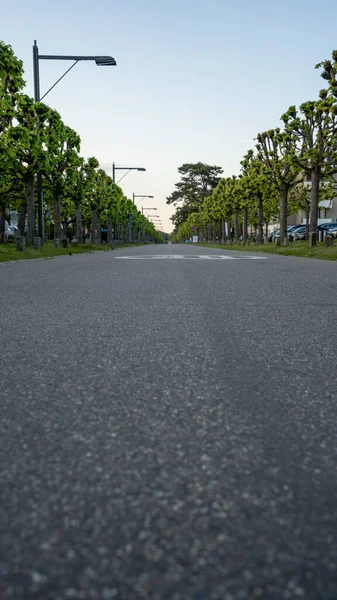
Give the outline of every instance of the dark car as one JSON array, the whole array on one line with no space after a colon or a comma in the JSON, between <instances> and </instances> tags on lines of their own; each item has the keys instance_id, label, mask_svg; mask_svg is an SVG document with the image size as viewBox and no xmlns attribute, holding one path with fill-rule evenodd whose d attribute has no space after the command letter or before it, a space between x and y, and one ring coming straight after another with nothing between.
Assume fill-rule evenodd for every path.
<instances>
[{"instance_id":1,"label":"dark car","mask_svg":"<svg viewBox=\"0 0 337 600\"><path fill-rule=\"evenodd\" d=\"M319 225L318 228L318 230L324 231L324 230L326 231L330 229L334 229L337 228L337 222L327 222L329 223L324 223Z\"/></svg>"},{"instance_id":2,"label":"dark car","mask_svg":"<svg viewBox=\"0 0 337 600\"><path fill-rule=\"evenodd\" d=\"M291 227L288 231L289 240L300 239L296 237L297 232L307 229L305 228L307 227L303 224L299 224L301 225L295 225Z\"/></svg>"},{"instance_id":3,"label":"dark car","mask_svg":"<svg viewBox=\"0 0 337 600\"><path fill-rule=\"evenodd\" d=\"M337 237L337 224L336 226L328 228L329 229L324 231L326 231L328 235L332 235L333 237Z\"/></svg>"},{"instance_id":4,"label":"dark car","mask_svg":"<svg viewBox=\"0 0 337 600\"><path fill-rule=\"evenodd\" d=\"M305 225L301 227L298 227L292 234L292 238L294 241L299 240L305 240L306 238L306 227Z\"/></svg>"}]
</instances>

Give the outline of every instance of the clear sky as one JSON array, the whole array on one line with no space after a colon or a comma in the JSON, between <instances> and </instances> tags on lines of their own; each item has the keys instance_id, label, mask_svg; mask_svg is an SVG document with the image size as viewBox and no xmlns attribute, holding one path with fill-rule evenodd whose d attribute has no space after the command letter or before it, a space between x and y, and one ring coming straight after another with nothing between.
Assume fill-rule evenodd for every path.
<instances>
[{"instance_id":1,"label":"clear sky","mask_svg":"<svg viewBox=\"0 0 337 600\"><path fill-rule=\"evenodd\" d=\"M316 98L319 90L324 85L313 65L330 56L332 49L337 48L337 0L282 0L95 0L59 0L53 3L46 0L14 0L1 7L0 39L12 46L25 65L28 94L33 95L32 66L32 43L37 38L40 54L110 54L117 60L117 68L96 67L94 63L79 63L45 100L62 115L64 121L82 136L82 156L96 156L107 171L113 160L118 165L146 167L147 173L130 173L123 183L125 194L150 194L155 196L150 205L157 206L165 231L173 229L169 218L173 208L166 205L166 196L170 195L178 178L177 167L185 162L201 161L222 166L226 177L237 173L242 155L253 146L256 133L279 125L279 116L292 104ZM48 62L41 62L41 94L62 74L67 63Z\"/></svg>"}]
</instances>

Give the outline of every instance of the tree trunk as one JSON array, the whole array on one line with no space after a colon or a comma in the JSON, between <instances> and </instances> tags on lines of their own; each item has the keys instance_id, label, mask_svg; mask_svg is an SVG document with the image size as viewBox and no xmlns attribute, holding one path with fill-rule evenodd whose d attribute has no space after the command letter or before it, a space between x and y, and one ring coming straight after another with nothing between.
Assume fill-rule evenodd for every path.
<instances>
[{"instance_id":1,"label":"tree trunk","mask_svg":"<svg viewBox=\"0 0 337 600\"><path fill-rule=\"evenodd\" d=\"M24 201L21 206L20 208L18 220L18 229L21 236L24 236L25 232L25 223L27 211L27 203L28 202Z\"/></svg>"},{"instance_id":2,"label":"tree trunk","mask_svg":"<svg viewBox=\"0 0 337 600\"><path fill-rule=\"evenodd\" d=\"M97 224L96 241L96 245L101 245L101 216L98 212L97 217Z\"/></svg>"},{"instance_id":3,"label":"tree trunk","mask_svg":"<svg viewBox=\"0 0 337 600\"><path fill-rule=\"evenodd\" d=\"M239 211L237 210L235 210L234 219L234 234L235 242L238 243L239 239Z\"/></svg>"},{"instance_id":4,"label":"tree trunk","mask_svg":"<svg viewBox=\"0 0 337 600\"><path fill-rule=\"evenodd\" d=\"M5 205L3 201L0 201L0 244L4 244L5 242L5 228L6 214Z\"/></svg>"},{"instance_id":5,"label":"tree trunk","mask_svg":"<svg viewBox=\"0 0 337 600\"><path fill-rule=\"evenodd\" d=\"M224 244L226 236L225 231L225 221L223 217L221 222L222 232L222 241Z\"/></svg>"},{"instance_id":6,"label":"tree trunk","mask_svg":"<svg viewBox=\"0 0 337 600\"><path fill-rule=\"evenodd\" d=\"M280 193L280 241L283 246L287 243L287 205L288 193L289 187L284 187Z\"/></svg>"},{"instance_id":7,"label":"tree trunk","mask_svg":"<svg viewBox=\"0 0 337 600\"><path fill-rule=\"evenodd\" d=\"M29 247L29 245L33 245L35 234L35 208L34 185L34 175L29 175L26 181L26 191L27 213L27 234L26 243Z\"/></svg>"},{"instance_id":8,"label":"tree trunk","mask_svg":"<svg viewBox=\"0 0 337 600\"><path fill-rule=\"evenodd\" d=\"M244 206L243 213L243 242L244 244L247 242L248 236L248 210L247 206Z\"/></svg>"},{"instance_id":9,"label":"tree trunk","mask_svg":"<svg viewBox=\"0 0 337 600\"><path fill-rule=\"evenodd\" d=\"M108 216L107 239L107 241L108 243L113 240L112 225L112 217L110 213Z\"/></svg>"},{"instance_id":10,"label":"tree trunk","mask_svg":"<svg viewBox=\"0 0 337 600\"><path fill-rule=\"evenodd\" d=\"M314 238L312 241L312 245L316 245L316 243L318 216L319 193L320 181L320 167L316 166L311 173L312 182L310 199L311 203L310 214L310 233L315 234Z\"/></svg>"},{"instance_id":11,"label":"tree trunk","mask_svg":"<svg viewBox=\"0 0 337 600\"><path fill-rule=\"evenodd\" d=\"M256 240L258 244L262 244L263 240L263 199L261 194L258 195L257 211L258 227Z\"/></svg>"},{"instance_id":12,"label":"tree trunk","mask_svg":"<svg viewBox=\"0 0 337 600\"><path fill-rule=\"evenodd\" d=\"M54 211L54 239L61 239L61 195L60 190L56 190L54 193L53 197Z\"/></svg>"},{"instance_id":13,"label":"tree trunk","mask_svg":"<svg viewBox=\"0 0 337 600\"><path fill-rule=\"evenodd\" d=\"M68 237L68 221L66 220L65 219L62 223L63 226L62 231L63 236Z\"/></svg>"},{"instance_id":14,"label":"tree trunk","mask_svg":"<svg viewBox=\"0 0 337 600\"><path fill-rule=\"evenodd\" d=\"M82 219L80 205L79 203L76 208L76 214L75 212L76 218L76 238L78 242L78 243L83 244L83 232Z\"/></svg>"},{"instance_id":15,"label":"tree trunk","mask_svg":"<svg viewBox=\"0 0 337 600\"><path fill-rule=\"evenodd\" d=\"M310 239L309 238L309 228L310 212L308 211L306 211L306 240Z\"/></svg>"},{"instance_id":16,"label":"tree trunk","mask_svg":"<svg viewBox=\"0 0 337 600\"><path fill-rule=\"evenodd\" d=\"M228 218L227 221L227 232L228 240L231 241L231 218Z\"/></svg>"},{"instance_id":17,"label":"tree trunk","mask_svg":"<svg viewBox=\"0 0 337 600\"><path fill-rule=\"evenodd\" d=\"M97 228L97 213L95 209L93 209L92 212L91 232L91 243L95 245L96 244Z\"/></svg>"}]
</instances>

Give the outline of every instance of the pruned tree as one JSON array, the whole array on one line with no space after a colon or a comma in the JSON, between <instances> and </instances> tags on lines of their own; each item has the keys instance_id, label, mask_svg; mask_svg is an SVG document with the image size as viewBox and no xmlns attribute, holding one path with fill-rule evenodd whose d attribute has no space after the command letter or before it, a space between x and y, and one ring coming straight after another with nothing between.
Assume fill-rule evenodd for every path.
<instances>
[{"instance_id":1,"label":"pruned tree","mask_svg":"<svg viewBox=\"0 0 337 600\"><path fill-rule=\"evenodd\" d=\"M23 77L23 62L17 58L11 46L0 41L0 243L4 243L5 239L5 227L6 211L9 207L8 202L12 195L18 189L18 177L17 173L15 152L8 147L8 128L11 127L15 114L15 108L18 95L23 88L25 84Z\"/></svg>"},{"instance_id":2,"label":"pruned tree","mask_svg":"<svg viewBox=\"0 0 337 600\"><path fill-rule=\"evenodd\" d=\"M81 159L79 155L80 147L80 136L72 129L64 124L58 112L51 109L48 116L48 122L43 133L44 161L43 176L51 192L53 201L54 231L54 238L61 238L61 203L66 191L67 184L76 184L76 170L81 166Z\"/></svg>"},{"instance_id":3,"label":"pruned tree","mask_svg":"<svg viewBox=\"0 0 337 600\"><path fill-rule=\"evenodd\" d=\"M312 244L316 243L316 237L318 218L319 192L322 181L331 179L337 171L337 103L335 97L326 90L321 90L319 100L302 103L298 112L293 105L282 117L286 130L291 132L291 135L297 144L298 150L294 156L303 178L308 175L311 183L310 190L310 230L312 234Z\"/></svg>"},{"instance_id":4,"label":"pruned tree","mask_svg":"<svg viewBox=\"0 0 337 600\"><path fill-rule=\"evenodd\" d=\"M288 212L287 208L288 192L295 183L300 170L297 160L297 147L292 134L289 130L282 131L278 128L258 134L256 147L257 149L257 158L263 163L267 170L267 175L274 187L279 192L279 205L280 237L281 243L288 244L287 229L287 220Z\"/></svg>"},{"instance_id":5,"label":"pruned tree","mask_svg":"<svg viewBox=\"0 0 337 600\"><path fill-rule=\"evenodd\" d=\"M45 157L42 148L42 143L41 139L49 114L50 109L45 105L41 103L34 103L33 99L26 95L21 94L17 97L15 109L15 120L8 129L6 138L8 155L15 159L15 166L17 175L22 178L25 188L25 198L23 202L19 227L23 233L25 217L27 213L27 245L32 245L35 234L35 197L34 193L35 175L45 164ZM39 121L39 130L36 128Z\"/></svg>"}]
</instances>

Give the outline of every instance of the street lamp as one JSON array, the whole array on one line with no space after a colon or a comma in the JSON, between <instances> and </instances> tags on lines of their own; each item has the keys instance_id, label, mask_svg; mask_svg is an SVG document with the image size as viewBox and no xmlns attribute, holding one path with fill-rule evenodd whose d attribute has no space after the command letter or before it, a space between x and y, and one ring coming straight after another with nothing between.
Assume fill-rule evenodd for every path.
<instances>
[{"instance_id":1,"label":"street lamp","mask_svg":"<svg viewBox=\"0 0 337 600\"><path fill-rule=\"evenodd\" d=\"M151 207L143 207L142 205L142 214L144 214L144 210L158 210L157 208Z\"/></svg>"},{"instance_id":2,"label":"street lamp","mask_svg":"<svg viewBox=\"0 0 337 600\"><path fill-rule=\"evenodd\" d=\"M117 64L115 59L110 56L101 56L97 55L93 56L71 55L40 55L39 52L36 40L34 40L33 53L34 86L34 98L35 102L41 102L47 95L65 76L79 61L94 61L97 66L116 66ZM57 81L49 88L45 94L41 97L40 92L39 60L57 60L74 61L73 63ZM37 176L38 192L38 233L42 243L44 242L43 211L42 175L40 171Z\"/></svg>"},{"instance_id":3,"label":"street lamp","mask_svg":"<svg viewBox=\"0 0 337 600\"><path fill-rule=\"evenodd\" d=\"M145 172L146 170L145 168L141 167L116 167L114 162L112 165L112 176L114 183L115 181L115 173L118 169L119 170L127 171L117 183L118 185L123 178L127 176L130 171L133 170Z\"/></svg>"},{"instance_id":4,"label":"street lamp","mask_svg":"<svg viewBox=\"0 0 337 600\"><path fill-rule=\"evenodd\" d=\"M136 195L134 192L133 194L133 202L135 205L135 198L139 198L141 199L148 198L152 199L155 197L151 195ZM139 200L136 205L137 206L139 202Z\"/></svg>"}]
</instances>

